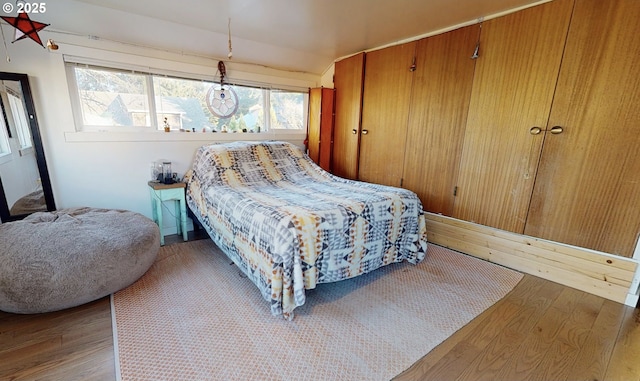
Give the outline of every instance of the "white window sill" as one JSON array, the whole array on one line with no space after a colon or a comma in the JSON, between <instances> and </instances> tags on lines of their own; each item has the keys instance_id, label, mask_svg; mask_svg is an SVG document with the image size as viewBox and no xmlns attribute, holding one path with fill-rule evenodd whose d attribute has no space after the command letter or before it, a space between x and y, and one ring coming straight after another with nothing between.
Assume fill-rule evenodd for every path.
<instances>
[{"instance_id":1,"label":"white window sill","mask_svg":"<svg viewBox=\"0 0 640 381\"><path fill-rule=\"evenodd\" d=\"M65 142L155 142L178 141L199 141L206 142L219 141L223 142L230 141L252 141L273 140L296 141L303 141L306 137L306 132L286 132L282 131L272 132L251 133L193 132L181 132L177 131L167 132L158 131L148 132L65 132Z\"/></svg>"}]
</instances>

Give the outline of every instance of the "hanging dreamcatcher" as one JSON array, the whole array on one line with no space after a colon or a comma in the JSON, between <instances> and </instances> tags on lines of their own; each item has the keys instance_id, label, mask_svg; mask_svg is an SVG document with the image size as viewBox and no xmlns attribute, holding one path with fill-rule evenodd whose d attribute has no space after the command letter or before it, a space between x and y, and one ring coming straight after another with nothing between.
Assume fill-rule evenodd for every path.
<instances>
[{"instance_id":1,"label":"hanging dreamcatcher","mask_svg":"<svg viewBox=\"0 0 640 381\"><path fill-rule=\"evenodd\" d=\"M230 118L237 112L239 104L237 95L230 85L224 83L224 79L226 74L226 69L223 61L218 61L218 70L220 74L220 85L213 85L208 91L206 99L207 106L211 113L220 118Z\"/></svg>"}]
</instances>

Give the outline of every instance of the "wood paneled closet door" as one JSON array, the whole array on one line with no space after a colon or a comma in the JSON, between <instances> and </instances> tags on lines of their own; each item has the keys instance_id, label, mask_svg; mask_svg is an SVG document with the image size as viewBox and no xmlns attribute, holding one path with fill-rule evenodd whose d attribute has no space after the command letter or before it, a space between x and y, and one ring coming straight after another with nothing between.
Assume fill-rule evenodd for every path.
<instances>
[{"instance_id":1,"label":"wood paneled closet door","mask_svg":"<svg viewBox=\"0 0 640 381\"><path fill-rule=\"evenodd\" d=\"M416 57L416 69L413 80L410 112L406 144L403 183L404 187L417 193L422 202L424 210L450 216L453 210L454 196L454 189L456 185L473 79L475 61L472 56L479 37L480 25L473 25L418 41Z\"/></svg>"},{"instance_id":2,"label":"wood paneled closet door","mask_svg":"<svg viewBox=\"0 0 640 381\"><path fill-rule=\"evenodd\" d=\"M400 186L403 172L404 154L411 92L412 74L411 69L415 54L416 42L411 42L367 53L365 68L361 134L360 141L359 179L369 182L395 186Z\"/></svg>"},{"instance_id":3,"label":"wood paneled closet door","mask_svg":"<svg viewBox=\"0 0 640 381\"><path fill-rule=\"evenodd\" d=\"M335 63L334 83L335 93L335 111L333 145L332 163L331 167L334 175L351 179L357 179L358 173L359 146L364 68L365 54L361 53Z\"/></svg>"},{"instance_id":4,"label":"wood paneled closet door","mask_svg":"<svg viewBox=\"0 0 640 381\"><path fill-rule=\"evenodd\" d=\"M555 97L547 129L558 126L564 130L560 134L547 133L526 227L525 234L630 257L633 253L640 230L640 128L640 33L637 26L640 15L640 0L577 0L572 20Z\"/></svg>"},{"instance_id":5,"label":"wood paneled closet door","mask_svg":"<svg viewBox=\"0 0 640 381\"><path fill-rule=\"evenodd\" d=\"M322 168L327 171L331 171L331 163L334 123L334 89L321 87L319 88L311 88L309 91L309 112L308 135L308 153L310 158Z\"/></svg>"},{"instance_id":6,"label":"wood paneled closet door","mask_svg":"<svg viewBox=\"0 0 640 381\"><path fill-rule=\"evenodd\" d=\"M548 120L573 4L572 0L556 0L538 6L484 22L481 31L479 57L476 62L473 87L459 173L458 190L455 201L453 217L519 233L523 233L544 137L544 133L532 134L531 129L537 127L544 130Z\"/></svg>"}]
</instances>

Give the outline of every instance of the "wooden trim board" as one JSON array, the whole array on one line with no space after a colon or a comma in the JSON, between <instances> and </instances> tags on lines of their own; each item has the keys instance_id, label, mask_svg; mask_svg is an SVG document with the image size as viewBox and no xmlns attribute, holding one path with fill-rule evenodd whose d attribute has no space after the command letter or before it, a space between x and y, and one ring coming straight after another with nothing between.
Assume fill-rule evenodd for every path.
<instances>
[{"instance_id":1,"label":"wooden trim board","mask_svg":"<svg viewBox=\"0 0 640 381\"><path fill-rule=\"evenodd\" d=\"M426 213L428 241L455 250L507 267L627 305L635 306L638 301L638 282L639 264L638 260L531 237L431 213Z\"/></svg>"}]
</instances>

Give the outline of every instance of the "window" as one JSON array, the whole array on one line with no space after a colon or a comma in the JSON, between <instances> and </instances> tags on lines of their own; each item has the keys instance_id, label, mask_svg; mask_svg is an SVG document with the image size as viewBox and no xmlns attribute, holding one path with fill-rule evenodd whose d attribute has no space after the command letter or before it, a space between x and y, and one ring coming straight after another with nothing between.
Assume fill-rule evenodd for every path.
<instances>
[{"instance_id":1,"label":"window","mask_svg":"<svg viewBox=\"0 0 640 381\"><path fill-rule=\"evenodd\" d=\"M88 126L150 126L151 122L147 86L147 82L144 75L107 70L102 70L87 68L76 68L75 74L83 121L83 125Z\"/></svg>"},{"instance_id":2,"label":"window","mask_svg":"<svg viewBox=\"0 0 640 381\"><path fill-rule=\"evenodd\" d=\"M6 87L7 95L17 134L21 150L27 149L32 147L32 141L30 128L22 98L22 94L8 87Z\"/></svg>"},{"instance_id":3,"label":"window","mask_svg":"<svg viewBox=\"0 0 640 381\"><path fill-rule=\"evenodd\" d=\"M277 91L270 91L271 128L276 129L299 130L305 128L304 110L306 109L305 105L307 100L307 94L297 92Z\"/></svg>"},{"instance_id":4,"label":"window","mask_svg":"<svg viewBox=\"0 0 640 381\"><path fill-rule=\"evenodd\" d=\"M205 103L207 90L213 84L201 81L166 77L160 77L152 76L153 86L155 97L155 102L158 124L158 129L163 129L163 121L166 120L171 129L176 130L182 129L195 130L199 131L204 128L209 130L213 127L212 120L212 116L206 107Z\"/></svg>"},{"instance_id":5,"label":"window","mask_svg":"<svg viewBox=\"0 0 640 381\"><path fill-rule=\"evenodd\" d=\"M0 117L0 157L10 154L11 152L8 137L9 139L8 132L9 132L8 127L6 124L6 118L4 117Z\"/></svg>"},{"instance_id":6,"label":"window","mask_svg":"<svg viewBox=\"0 0 640 381\"><path fill-rule=\"evenodd\" d=\"M207 104L207 95L212 86L220 86L215 82L145 73L69 63L71 93L77 95L74 104L77 122L77 129L85 131L164 130L166 124L172 130L247 132L281 131L306 133L306 112L308 101L308 93L236 84L231 85L238 99L238 108L236 113L228 118L221 118L212 113ZM264 116L267 109L269 118Z\"/></svg>"},{"instance_id":7,"label":"window","mask_svg":"<svg viewBox=\"0 0 640 381\"><path fill-rule=\"evenodd\" d=\"M263 132L267 130L264 118L265 102L265 92L269 90L243 86L233 86L233 90L237 93L239 106L235 115L227 119L219 119L218 130L222 130L226 129L232 132L248 131L257 132Z\"/></svg>"}]
</instances>

